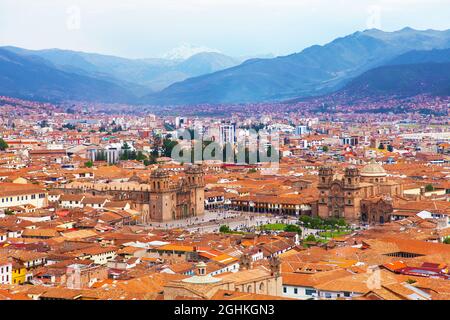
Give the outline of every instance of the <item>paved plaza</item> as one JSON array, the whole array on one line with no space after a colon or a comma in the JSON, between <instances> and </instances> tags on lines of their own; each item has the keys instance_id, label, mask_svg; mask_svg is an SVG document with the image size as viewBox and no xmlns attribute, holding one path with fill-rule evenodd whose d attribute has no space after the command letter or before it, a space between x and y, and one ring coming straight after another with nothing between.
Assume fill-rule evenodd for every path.
<instances>
[{"instance_id":1,"label":"paved plaza","mask_svg":"<svg viewBox=\"0 0 450 320\"><path fill-rule=\"evenodd\" d=\"M169 229L180 228L190 232L204 233L215 232L219 231L220 226L227 225L231 230L238 231L253 231L256 227L268 224L276 223L293 224L297 224L298 218L296 217L283 217L274 215L257 213L248 213L222 209L220 210L206 210L204 216L184 219L166 222L152 222L147 225L153 227L163 229ZM306 229L302 227L302 234L305 236L309 234L314 234L319 230Z\"/></svg>"}]
</instances>

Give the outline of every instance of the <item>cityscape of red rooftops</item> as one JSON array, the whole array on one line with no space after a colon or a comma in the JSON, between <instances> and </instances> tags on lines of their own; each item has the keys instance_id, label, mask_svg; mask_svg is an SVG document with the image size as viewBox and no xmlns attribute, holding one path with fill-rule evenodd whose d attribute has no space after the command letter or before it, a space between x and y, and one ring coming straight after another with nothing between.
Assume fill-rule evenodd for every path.
<instances>
[{"instance_id":1,"label":"cityscape of red rooftops","mask_svg":"<svg viewBox=\"0 0 450 320\"><path fill-rule=\"evenodd\" d=\"M104 15L121 8L125 15L136 14L136 33L103 33L106 25L89 24L98 13L93 5L76 0L66 13L69 25L61 27L72 39L71 49L54 34L54 44L43 50L22 31L7 27L9 35L0 36L0 300L185 300L243 300L266 301L287 300L301 307L304 300L450 300L450 30L443 24L424 27L405 13L398 20L410 23L397 28L389 11L404 2L375 6L354 7L369 16L361 28L346 22L339 37L326 30L322 36L298 30L298 38L317 37L317 43L299 45L307 40L289 39L275 25L264 39L283 52L298 42L298 50L281 54L268 53L258 40L244 37L254 33L250 25L240 34L230 26L242 51L231 51L227 32L222 48L215 38L208 43L207 30L186 26L186 35L178 24L161 33L184 35L190 44L189 32L196 32L197 46L185 44L161 56L150 52L146 58L132 58L109 54L92 53L88 43L104 49L111 36L124 51L138 47L133 38L146 32L137 9L159 21L156 15L174 13L161 3L160 12L138 0L119 8L114 0ZM218 1L215 6L194 1L194 7L206 14L210 10L245 10L246 6ZM282 26L286 8L299 9L292 0L283 5L269 0L266 5L280 10L277 22ZM167 40L148 34L155 48L165 48ZM189 16L198 14L179 3L176 8ZM410 10L420 9L427 1L417 1ZM18 8L0 5L13 16ZM319 10L314 13L320 21L328 17ZM185 306L184 316L198 311ZM259 0L249 5L259 12ZM247 42L256 47L250 52Z\"/></svg>"}]
</instances>

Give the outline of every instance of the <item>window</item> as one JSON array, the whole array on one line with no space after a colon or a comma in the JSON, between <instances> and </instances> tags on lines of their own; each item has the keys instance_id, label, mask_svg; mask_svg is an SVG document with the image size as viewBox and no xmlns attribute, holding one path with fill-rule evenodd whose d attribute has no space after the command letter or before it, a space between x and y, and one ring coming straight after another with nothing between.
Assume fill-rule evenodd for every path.
<instances>
[{"instance_id":1,"label":"window","mask_svg":"<svg viewBox=\"0 0 450 320\"><path fill-rule=\"evenodd\" d=\"M298 294L298 288L294 288L294 294Z\"/></svg>"},{"instance_id":2,"label":"window","mask_svg":"<svg viewBox=\"0 0 450 320\"><path fill-rule=\"evenodd\" d=\"M351 295L351 293L349 292L344 292L344 297L350 297Z\"/></svg>"},{"instance_id":3,"label":"window","mask_svg":"<svg viewBox=\"0 0 450 320\"><path fill-rule=\"evenodd\" d=\"M305 289L305 294L311 296L316 293L316 290L310 289Z\"/></svg>"},{"instance_id":4,"label":"window","mask_svg":"<svg viewBox=\"0 0 450 320\"><path fill-rule=\"evenodd\" d=\"M283 287L283 293L287 293L287 288L285 287Z\"/></svg>"},{"instance_id":5,"label":"window","mask_svg":"<svg viewBox=\"0 0 450 320\"><path fill-rule=\"evenodd\" d=\"M264 291L265 287L263 282L261 282L259 288L260 292Z\"/></svg>"}]
</instances>

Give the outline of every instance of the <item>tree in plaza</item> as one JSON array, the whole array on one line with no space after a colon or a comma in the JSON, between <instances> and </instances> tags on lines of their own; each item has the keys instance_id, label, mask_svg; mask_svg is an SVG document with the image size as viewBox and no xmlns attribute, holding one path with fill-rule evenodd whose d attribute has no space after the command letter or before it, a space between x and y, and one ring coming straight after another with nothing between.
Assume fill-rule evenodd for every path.
<instances>
[{"instance_id":1,"label":"tree in plaza","mask_svg":"<svg viewBox=\"0 0 450 320\"><path fill-rule=\"evenodd\" d=\"M219 232L224 233L229 233L231 231L228 225L221 225L219 229Z\"/></svg>"},{"instance_id":2,"label":"tree in plaza","mask_svg":"<svg viewBox=\"0 0 450 320\"><path fill-rule=\"evenodd\" d=\"M1 138L0 139L0 151L4 151L8 148L8 144Z\"/></svg>"},{"instance_id":3,"label":"tree in plaza","mask_svg":"<svg viewBox=\"0 0 450 320\"><path fill-rule=\"evenodd\" d=\"M284 229L285 232L295 232L299 234L303 233L302 232L301 228L298 226L293 224L289 224L285 226Z\"/></svg>"},{"instance_id":4,"label":"tree in plaza","mask_svg":"<svg viewBox=\"0 0 450 320\"><path fill-rule=\"evenodd\" d=\"M428 192L434 191L434 188L432 184L427 184L425 187L425 191Z\"/></svg>"},{"instance_id":5,"label":"tree in plaza","mask_svg":"<svg viewBox=\"0 0 450 320\"><path fill-rule=\"evenodd\" d=\"M93 166L93 162L90 160L84 163L85 167L90 168L94 167Z\"/></svg>"}]
</instances>

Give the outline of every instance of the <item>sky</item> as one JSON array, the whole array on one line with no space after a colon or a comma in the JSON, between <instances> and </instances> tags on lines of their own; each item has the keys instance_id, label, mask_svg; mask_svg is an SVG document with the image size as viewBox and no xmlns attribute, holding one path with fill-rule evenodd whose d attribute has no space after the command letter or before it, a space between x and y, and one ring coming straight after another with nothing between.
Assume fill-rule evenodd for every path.
<instances>
[{"instance_id":1,"label":"sky","mask_svg":"<svg viewBox=\"0 0 450 320\"><path fill-rule=\"evenodd\" d=\"M264 54L283 55L294 53L314 44L324 44L336 38L367 29L376 28L388 31L398 30L407 26L419 29L450 29L450 0L125 0L0 0L0 45L12 45L30 49L56 48L116 55L131 58L163 57L176 48L180 48L177 52L198 47L206 51L216 51L236 57L244 57Z\"/></svg>"}]
</instances>

